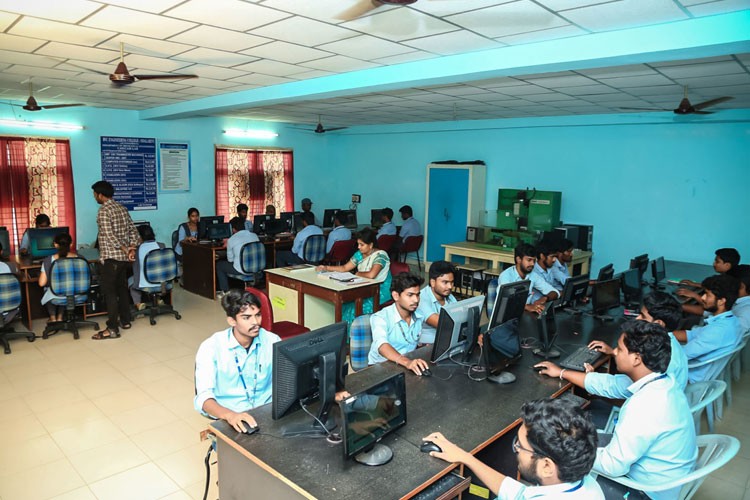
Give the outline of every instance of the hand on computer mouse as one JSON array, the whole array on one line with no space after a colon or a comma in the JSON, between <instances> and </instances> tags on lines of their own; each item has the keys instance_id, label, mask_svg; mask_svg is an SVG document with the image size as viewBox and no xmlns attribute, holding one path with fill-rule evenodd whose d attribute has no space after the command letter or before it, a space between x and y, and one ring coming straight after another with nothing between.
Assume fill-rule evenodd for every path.
<instances>
[{"instance_id":1,"label":"hand on computer mouse","mask_svg":"<svg viewBox=\"0 0 750 500\"><path fill-rule=\"evenodd\" d=\"M442 451L423 450L432 456L451 463L461 463L465 464L467 460L471 459L471 455L451 442L438 432L434 432L423 438L424 442L428 442L437 447Z\"/></svg>"},{"instance_id":2,"label":"hand on computer mouse","mask_svg":"<svg viewBox=\"0 0 750 500\"><path fill-rule=\"evenodd\" d=\"M547 361L543 361L534 365L534 369L537 369L540 374L543 374L553 378L559 377L561 370L557 365L551 362Z\"/></svg>"},{"instance_id":3,"label":"hand on computer mouse","mask_svg":"<svg viewBox=\"0 0 750 500\"><path fill-rule=\"evenodd\" d=\"M245 412L238 413L236 412L232 412L224 417L224 421L225 419L237 432L246 433L249 428L253 427L257 427L257 423L252 416Z\"/></svg>"},{"instance_id":4,"label":"hand on computer mouse","mask_svg":"<svg viewBox=\"0 0 750 500\"><path fill-rule=\"evenodd\" d=\"M409 360L404 366L411 371L417 375L422 375L423 371L428 369L429 365L425 360L419 359L415 359L413 360Z\"/></svg>"},{"instance_id":5,"label":"hand on computer mouse","mask_svg":"<svg viewBox=\"0 0 750 500\"><path fill-rule=\"evenodd\" d=\"M422 374L420 375L423 377L431 377L432 375L432 373L429 368L427 369L422 370Z\"/></svg>"},{"instance_id":6,"label":"hand on computer mouse","mask_svg":"<svg viewBox=\"0 0 750 500\"><path fill-rule=\"evenodd\" d=\"M423 442L420 447L420 451L424 453L435 452L441 453L442 449L431 441L423 441Z\"/></svg>"}]
</instances>

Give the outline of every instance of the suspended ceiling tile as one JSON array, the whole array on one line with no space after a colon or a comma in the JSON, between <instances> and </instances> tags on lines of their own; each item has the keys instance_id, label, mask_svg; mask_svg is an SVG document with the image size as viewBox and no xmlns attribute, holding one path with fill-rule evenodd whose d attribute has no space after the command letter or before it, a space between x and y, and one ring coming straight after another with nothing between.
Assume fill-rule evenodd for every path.
<instances>
[{"instance_id":1,"label":"suspended ceiling tile","mask_svg":"<svg viewBox=\"0 0 750 500\"><path fill-rule=\"evenodd\" d=\"M108 6L85 20L81 24L91 27L155 38L164 39L195 26L193 23L119 7Z\"/></svg>"},{"instance_id":2,"label":"suspended ceiling tile","mask_svg":"<svg viewBox=\"0 0 750 500\"><path fill-rule=\"evenodd\" d=\"M0 31L4 31L20 17L19 15L13 13L0 11Z\"/></svg>"},{"instance_id":3,"label":"suspended ceiling tile","mask_svg":"<svg viewBox=\"0 0 750 500\"><path fill-rule=\"evenodd\" d=\"M568 87L560 90L564 93L573 96L582 96L598 94L611 94L619 92L618 90L603 84L595 84L591 85L572 87Z\"/></svg>"},{"instance_id":4,"label":"suspended ceiling tile","mask_svg":"<svg viewBox=\"0 0 750 500\"><path fill-rule=\"evenodd\" d=\"M558 11L563 11L583 7L605 3L612 1L613 0L535 0L540 4L553 10Z\"/></svg>"},{"instance_id":5,"label":"suspended ceiling tile","mask_svg":"<svg viewBox=\"0 0 750 500\"><path fill-rule=\"evenodd\" d=\"M660 72L670 78L676 79L679 78L687 78L744 73L745 69L741 65L734 61L727 61L723 62L698 64L693 64L677 66L660 67Z\"/></svg>"},{"instance_id":6,"label":"suspended ceiling tile","mask_svg":"<svg viewBox=\"0 0 750 500\"><path fill-rule=\"evenodd\" d=\"M376 58L385 57L401 54L414 51L412 48L396 43L381 39L368 35L361 35L318 46L318 48L330 52L354 58L365 60L371 60Z\"/></svg>"},{"instance_id":7,"label":"suspended ceiling tile","mask_svg":"<svg viewBox=\"0 0 750 500\"><path fill-rule=\"evenodd\" d=\"M373 59L372 62L388 65L398 64L402 63L428 59L432 59L437 57L437 55L421 51L415 51L406 53L382 58Z\"/></svg>"},{"instance_id":8,"label":"suspended ceiling tile","mask_svg":"<svg viewBox=\"0 0 750 500\"><path fill-rule=\"evenodd\" d=\"M48 78L71 79L77 74L77 72L65 71L56 69L25 66L16 64L4 70L4 72L28 76L40 76Z\"/></svg>"},{"instance_id":9,"label":"suspended ceiling tile","mask_svg":"<svg viewBox=\"0 0 750 500\"><path fill-rule=\"evenodd\" d=\"M722 0L720 1L705 3L689 7L688 10L692 15L698 17L748 9L748 4L747 0Z\"/></svg>"},{"instance_id":10,"label":"suspended ceiling tile","mask_svg":"<svg viewBox=\"0 0 750 500\"><path fill-rule=\"evenodd\" d=\"M32 52L45 43L46 41L37 39L0 33L0 46L5 50L23 52L29 53Z\"/></svg>"},{"instance_id":11,"label":"suspended ceiling tile","mask_svg":"<svg viewBox=\"0 0 750 500\"><path fill-rule=\"evenodd\" d=\"M654 69L645 64L636 64L634 65L627 65L615 67L578 70L577 73L587 76L594 79L635 76L650 75L657 73Z\"/></svg>"},{"instance_id":12,"label":"suspended ceiling tile","mask_svg":"<svg viewBox=\"0 0 750 500\"><path fill-rule=\"evenodd\" d=\"M627 77L605 78L601 78L599 81L604 84L619 88L625 88L649 86L668 85L674 82L663 75L657 74L653 75L646 75Z\"/></svg>"},{"instance_id":13,"label":"suspended ceiling tile","mask_svg":"<svg viewBox=\"0 0 750 500\"><path fill-rule=\"evenodd\" d=\"M570 25L566 25L557 27L527 32L514 35L498 37L497 41L510 45L517 45L542 41L551 40L576 36L587 34L587 31L583 30L576 26Z\"/></svg>"},{"instance_id":14,"label":"suspended ceiling tile","mask_svg":"<svg viewBox=\"0 0 750 500\"><path fill-rule=\"evenodd\" d=\"M225 67L230 67L250 62L256 58L246 55L206 48L196 48L173 57L172 59Z\"/></svg>"},{"instance_id":15,"label":"suspended ceiling tile","mask_svg":"<svg viewBox=\"0 0 750 500\"><path fill-rule=\"evenodd\" d=\"M338 73L370 68L381 66L378 64L359 60L343 56L333 56L331 57L307 62L302 65L304 66L321 70L334 72Z\"/></svg>"},{"instance_id":16,"label":"suspended ceiling tile","mask_svg":"<svg viewBox=\"0 0 750 500\"><path fill-rule=\"evenodd\" d=\"M448 16L459 13L479 9L504 3L508 3L516 0L473 0L469 1L463 0L442 0L436 1L419 2L411 6L410 8L439 17Z\"/></svg>"},{"instance_id":17,"label":"suspended ceiling tile","mask_svg":"<svg viewBox=\"0 0 750 500\"><path fill-rule=\"evenodd\" d=\"M350 8L355 7L364 3L360 0L319 0L311 1L289 0L266 0L263 5L284 11L330 23L337 24L349 20L344 18L344 14L348 12ZM366 13L365 15L382 12L386 10L399 7L382 5Z\"/></svg>"},{"instance_id":18,"label":"suspended ceiling tile","mask_svg":"<svg viewBox=\"0 0 750 500\"><path fill-rule=\"evenodd\" d=\"M524 80L529 83L547 88L563 88L590 85L596 83L594 80L581 75L567 75L565 76L538 78L528 78Z\"/></svg>"},{"instance_id":19,"label":"suspended ceiling tile","mask_svg":"<svg viewBox=\"0 0 750 500\"><path fill-rule=\"evenodd\" d=\"M5 50L0 50L0 62L42 67L55 67L60 61L42 55L30 54L26 54L22 52L18 52Z\"/></svg>"},{"instance_id":20,"label":"suspended ceiling tile","mask_svg":"<svg viewBox=\"0 0 750 500\"><path fill-rule=\"evenodd\" d=\"M132 73L134 68L141 70L147 70L153 72L175 72L180 69L191 64L190 62L140 55L131 53L125 55L125 61Z\"/></svg>"},{"instance_id":21,"label":"suspended ceiling tile","mask_svg":"<svg viewBox=\"0 0 750 500\"><path fill-rule=\"evenodd\" d=\"M290 15L285 13L259 5L237 0L192 0L167 11L165 15L204 24L240 31L247 31L254 28L278 21Z\"/></svg>"},{"instance_id":22,"label":"suspended ceiling tile","mask_svg":"<svg viewBox=\"0 0 750 500\"><path fill-rule=\"evenodd\" d=\"M56 42L51 42L35 52L39 55L46 55L61 59L72 59L97 62L102 63L107 63L117 59L120 53L114 51Z\"/></svg>"},{"instance_id":23,"label":"suspended ceiling tile","mask_svg":"<svg viewBox=\"0 0 750 500\"><path fill-rule=\"evenodd\" d=\"M523 33L567 25L566 21L529 0L521 0L447 17L447 19L482 35L494 38Z\"/></svg>"},{"instance_id":24,"label":"suspended ceiling tile","mask_svg":"<svg viewBox=\"0 0 750 500\"><path fill-rule=\"evenodd\" d=\"M190 85L197 87L202 87L216 89L228 89L236 86L237 84L233 82L229 82L220 80L216 80L207 78L199 78L197 79L193 79L189 81Z\"/></svg>"},{"instance_id":25,"label":"suspended ceiling tile","mask_svg":"<svg viewBox=\"0 0 750 500\"><path fill-rule=\"evenodd\" d=\"M263 74L283 77L302 72L308 69L298 66L279 62L262 59L235 67L235 69L245 72L263 73Z\"/></svg>"},{"instance_id":26,"label":"suspended ceiling tile","mask_svg":"<svg viewBox=\"0 0 750 500\"><path fill-rule=\"evenodd\" d=\"M198 26L190 30L179 34L171 38L170 41L182 42L201 46L211 48L233 52L244 50L269 42L269 39L235 31L208 26Z\"/></svg>"},{"instance_id":27,"label":"suspended ceiling tile","mask_svg":"<svg viewBox=\"0 0 750 500\"><path fill-rule=\"evenodd\" d=\"M422 38L404 41L403 44L426 51L444 55L449 55L501 47L503 44L469 32L464 31L447 33Z\"/></svg>"},{"instance_id":28,"label":"suspended ceiling tile","mask_svg":"<svg viewBox=\"0 0 750 500\"><path fill-rule=\"evenodd\" d=\"M94 46L114 35L112 32L99 29L28 17L24 17L8 31L12 34L45 40L52 40L60 42L64 42L86 46Z\"/></svg>"},{"instance_id":29,"label":"suspended ceiling tile","mask_svg":"<svg viewBox=\"0 0 750 500\"><path fill-rule=\"evenodd\" d=\"M126 7L137 10L155 13L160 13L176 5L184 2L184 0L106 0L106 3Z\"/></svg>"},{"instance_id":30,"label":"suspended ceiling tile","mask_svg":"<svg viewBox=\"0 0 750 500\"><path fill-rule=\"evenodd\" d=\"M315 78L331 75L335 73L321 70L311 70L295 74L293 78L300 80L305 80Z\"/></svg>"},{"instance_id":31,"label":"suspended ceiling tile","mask_svg":"<svg viewBox=\"0 0 750 500\"><path fill-rule=\"evenodd\" d=\"M0 0L0 10L31 16L66 22L75 23L79 21L103 6L99 3L87 0L67 0L63 1L51 0L27 0L23 1L15 0Z\"/></svg>"},{"instance_id":32,"label":"suspended ceiling tile","mask_svg":"<svg viewBox=\"0 0 750 500\"><path fill-rule=\"evenodd\" d=\"M242 53L258 58L270 59L291 64L295 64L303 62L330 56L329 52L281 41L276 41L242 51Z\"/></svg>"},{"instance_id":33,"label":"suspended ceiling tile","mask_svg":"<svg viewBox=\"0 0 750 500\"><path fill-rule=\"evenodd\" d=\"M228 82L236 85L240 83L261 86L273 85L277 84L288 83L293 80L286 78L276 76L254 73L256 74L251 74L229 80Z\"/></svg>"},{"instance_id":34,"label":"suspended ceiling tile","mask_svg":"<svg viewBox=\"0 0 750 500\"><path fill-rule=\"evenodd\" d=\"M691 64L701 64L714 62L729 61L733 60L732 55L722 55L720 56L687 60L668 61L664 61L652 63L648 64L654 68L658 68L670 66L679 66Z\"/></svg>"},{"instance_id":35,"label":"suspended ceiling tile","mask_svg":"<svg viewBox=\"0 0 750 500\"><path fill-rule=\"evenodd\" d=\"M296 17L292 17L252 30L252 34L278 40L309 46L315 46L355 36L359 33L346 29L310 19Z\"/></svg>"},{"instance_id":36,"label":"suspended ceiling tile","mask_svg":"<svg viewBox=\"0 0 750 500\"><path fill-rule=\"evenodd\" d=\"M394 41L410 39L455 31L460 28L452 24L415 10L401 8L379 13L347 22L340 26L367 33L377 33L380 37Z\"/></svg>"},{"instance_id":37,"label":"suspended ceiling tile","mask_svg":"<svg viewBox=\"0 0 750 500\"><path fill-rule=\"evenodd\" d=\"M667 84L669 85L650 86L636 87L627 89L628 93L638 96L650 96L673 95L681 95L682 91L682 86L675 84Z\"/></svg>"},{"instance_id":38,"label":"suspended ceiling tile","mask_svg":"<svg viewBox=\"0 0 750 500\"><path fill-rule=\"evenodd\" d=\"M688 87L702 88L705 87L709 88L732 85L750 85L750 74L742 73L743 74L725 75L721 75L708 77L692 78L679 78L675 79L680 85L688 85Z\"/></svg>"},{"instance_id":39,"label":"suspended ceiling tile","mask_svg":"<svg viewBox=\"0 0 750 500\"><path fill-rule=\"evenodd\" d=\"M120 34L98 45L101 48L108 48L120 51L120 43L124 43L124 47L126 51L133 53L155 57L169 57L195 48L194 45L185 44L166 41L134 35L124 34Z\"/></svg>"},{"instance_id":40,"label":"suspended ceiling tile","mask_svg":"<svg viewBox=\"0 0 750 500\"><path fill-rule=\"evenodd\" d=\"M604 3L567 11L563 14L569 20L582 28L597 31L603 31L627 28L680 20L689 18L672 0L623 0L621 1Z\"/></svg>"},{"instance_id":41,"label":"suspended ceiling tile","mask_svg":"<svg viewBox=\"0 0 750 500\"><path fill-rule=\"evenodd\" d=\"M200 77L205 78L210 78L220 80L226 80L246 75L248 72L235 69L223 68L215 66L203 65L195 65L187 68L183 71L190 74L196 74Z\"/></svg>"}]
</instances>

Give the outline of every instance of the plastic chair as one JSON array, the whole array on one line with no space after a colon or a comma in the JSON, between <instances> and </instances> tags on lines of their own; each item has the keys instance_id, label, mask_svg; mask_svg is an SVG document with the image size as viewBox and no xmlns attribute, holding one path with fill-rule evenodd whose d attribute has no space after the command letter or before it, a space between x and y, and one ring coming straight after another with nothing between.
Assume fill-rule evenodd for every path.
<instances>
[{"instance_id":1,"label":"plastic chair","mask_svg":"<svg viewBox=\"0 0 750 500\"><path fill-rule=\"evenodd\" d=\"M604 476L611 480L624 485L632 489L652 491L662 491L682 486L677 499L682 500L688 500L693 497L707 476L727 463L736 455L740 447L739 440L731 436L715 434L697 436L697 443L699 450L699 455L694 471L685 475L678 479L660 484L646 484L635 481L626 476L614 477Z\"/></svg>"},{"instance_id":2,"label":"plastic chair","mask_svg":"<svg viewBox=\"0 0 750 500\"><path fill-rule=\"evenodd\" d=\"M164 299L172 288L171 282L177 277L177 262L174 250L167 248L156 248L147 253L144 260L144 276L149 283L159 284L159 286L143 287L138 289L148 294L148 299L146 308L135 312L134 317L149 315L150 325L156 325L156 316L164 314L173 314L177 320L181 319L180 315L171 304L166 304ZM161 298L163 303L158 303Z\"/></svg>"},{"instance_id":3,"label":"plastic chair","mask_svg":"<svg viewBox=\"0 0 750 500\"><path fill-rule=\"evenodd\" d=\"M390 253L394 245L398 239L398 235L382 235L377 238L377 247L387 253Z\"/></svg>"},{"instance_id":4,"label":"plastic chair","mask_svg":"<svg viewBox=\"0 0 750 500\"><path fill-rule=\"evenodd\" d=\"M399 256L403 256L403 260L405 263L406 258L409 253L415 253L417 257L418 266L420 273L422 270L422 265L419 254L419 249L421 248L424 238L425 237L421 236L413 236L406 238L399 250Z\"/></svg>"},{"instance_id":5,"label":"plastic chair","mask_svg":"<svg viewBox=\"0 0 750 500\"><path fill-rule=\"evenodd\" d=\"M400 262L390 262L390 271L391 275L395 277L399 274L404 273L409 273L410 269L408 264Z\"/></svg>"},{"instance_id":6,"label":"plastic chair","mask_svg":"<svg viewBox=\"0 0 750 500\"><path fill-rule=\"evenodd\" d=\"M10 273L0 274L0 344L3 345L5 354L11 354L10 346L8 341L15 338L26 337L29 342L33 342L37 336L32 332L17 332L10 324L19 315L22 298L21 287L17 275Z\"/></svg>"},{"instance_id":7,"label":"plastic chair","mask_svg":"<svg viewBox=\"0 0 750 500\"><path fill-rule=\"evenodd\" d=\"M704 411L706 411L707 423L709 432L714 432L714 425L713 402L722 396L727 387L726 382L719 380L711 380L713 381L697 382L692 384L688 384L684 391L689 404L694 419L696 435L700 435L701 417Z\"/></svg>"},{"instance_id":8,"label":"plastic chair","mask_svg":"<svg viewBox=\"0 0 750 500\"><path fill-rule=\"evenodd\" d=\"M732 355L729 360L722 373L722 378L728 387L724 394L727 407L732 405L732 380L739 380L740 376L740 363L741 355L747 343L747 336L745 336L738 347L732 351Z\"/></svg>"},{"instance_id":9,"label":"plastic chair","mask_svg":"<svg viewBox=\"0 0 750 500\"><path fill-rule=\"evenodd\" d=\"M268 296L261 290L251 287L247 287L244 289L257 297L261 304L261 327L268 331L274 333L283 339L290 338L310 331L310 329L304 326L293 322L287 321L274 322L272 306Z\"/></svg>"},{"instance_id":10,"label":"plastic chair","mask_svg":"<svg viewBox=\"0 0 750 500\"><path fill-rule=\"evenodd\" d=\"M331 265L340 265L348 262L357 250L357 239L352 239L350 240L341 240L334 242L330 252L325 257L322 264Z\"/></svg>"},{"instance_id":11,"label":"plastic chair","mask_svg":"<svg viewBox=\"0 0 750 500\"><path fill-rule=\"evenodd\" d=\"M266 260L265 245L261 242L250 242L244 244L241 248L239 257L242 273L229 273L228 277L242 281L247 285L249 283L256 285L263 281L263 271L266 267Z\"/></svg>"},{"instance_id":12,"label":"plastic chair","mask_svg":"<svg viewBox=\"0 0 750 500\"><path fill-rule=\"evenodd\" d=\"M724 372L733 356L742 349L743 345L741 344L731 351L703 361L688 363L688 371L702 366L709 365L710 367L707 375L706 380L724 379ZM717 419L723 419L723 399L720 398L715 401L715 414Z\"/></svg>"},{"instance_id":13,"label":"plastic chair","mask_svg":"<svg viewBox=\"0 0 750 500\"><path fill-rule=\"evenodd\" d=\"M78 326L90 325L99 331L99 323L92 321L79 319L76 315L76 307L87 302L91 284L89 264L85 259L78 257L73 258L58 258L52 264L49 283L52 293L63 298L53 298L50 303L59 306L65 306L65 320L57 322L49 322L43 332L43 338L47 339L50 335L62 330L71 331L75 339L79 339Z\"/></svg>"},{"instance_id":14,"label":"plastic chair","mask_svg":"<svg viewBox=\"0 0 750 500\"><path fill-rule=\"evenodd\" d=\"M372 343L372 334L370 320L370 314L357 317L353 321L350 328L350 356L352 369L358 371L367 368L369 353Z\"/></svg>"},{"instance_id":15,"label":"plastic chair","mask_svg":"<svg viewBox=\"0 0 750 500\"><path fill-rule=\"evenodd\" d=\"M303 252L305 263L318 265L325 257L326 239L324 235L310 235L305 241Z\"/></svg>"}]
</instances>

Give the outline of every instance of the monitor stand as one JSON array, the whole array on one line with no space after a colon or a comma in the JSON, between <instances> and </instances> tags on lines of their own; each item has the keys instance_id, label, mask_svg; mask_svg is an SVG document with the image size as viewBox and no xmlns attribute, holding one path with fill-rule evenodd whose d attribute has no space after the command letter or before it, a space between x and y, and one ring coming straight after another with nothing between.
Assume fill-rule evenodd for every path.
<instances>
[{"instance_id":1,"label":"monitor stand","mask_svg":"<svg viewBox=\"0 0 750 500\"><path fill-rule=\"evenodd\" d=\"M357 454L354 458L358 463L370 466L379 466L390 462L393 457L393 452L389 447L380 443L376 443L371 450Z\"/></svg>"},{"instance_id":2,"label":"monitor stand","mask_svg":"<svg viewBox=\"0 0 750 500\"><path fill-rule=\"evenodd\" d=\"M337 425L334 420L325 422L325 430L316 420L311 423L294 424L282 427L281 435L284 437L291 437L316 436L327 437L336 429Z\"/></svg>"},{"instance_id":3,"label":"monitor stand","mask_svg":"<svg viewBox=\"0 0 750 500\"><path fill-rule=\"evenodd\" d=\"M515 382L516 378L515 376L509 372L501 372L495 375L489 375L486 379L490 382L500 384L507 384Z\"/></svg>"},{"instance_id":4,"label":"monitor stand","mask_svg":"<svg viewBox=\"0 0 750 500\"><path fill-rule=\"evenodd\" d=\"M560 352L551 346L547 349L539 348L534 349L533 352L534 355L539 356L545 359L551 359L560 357Z\"/></svg>"}]
</instances>

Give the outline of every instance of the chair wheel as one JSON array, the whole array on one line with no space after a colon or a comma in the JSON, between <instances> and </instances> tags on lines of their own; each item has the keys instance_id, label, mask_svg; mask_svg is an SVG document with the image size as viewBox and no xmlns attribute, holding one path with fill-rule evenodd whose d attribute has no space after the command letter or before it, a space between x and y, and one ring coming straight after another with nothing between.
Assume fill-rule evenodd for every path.
<instances>
[{"instance_id":1,"label":"chair wheel","mask_svg":"<svg viewBox=\"0 0 750 500\"><path fill-rule=\"evenodd\" d=\"M176 313L175 317L178 321L179 320L181 319L181 315L177 314Z\"/></svg>"},{"instance_id":2,"label":"chair wheel","mask_svg":"<svg viewBox=\"0 0 750 500\"><path fill-rule=\"evenodd\" d=\"M150 319L150 324L153 325L151 326L156 325L156 320L154 319Z\"/></svg>"},{"instance_id":3,"label":"chair wheel","mask_svg":"<svg viewBox=\"0 0 750 500\"><path fill-rule=\"evenodd\" d=\"M32 336L27 337L27 341L30 342L34 342L36 339L36 335Z\"/></svg>"},{"instance_id":4,"label":"chair wheel","mask_svg":"<svg viewBox=\"0 0 750 500\"><path fill-rule=\"evenodd\" d=\"M99 331L100 329L100 327L98 323L95 323L95 330Z\"/></svg>"}]
</instances>

